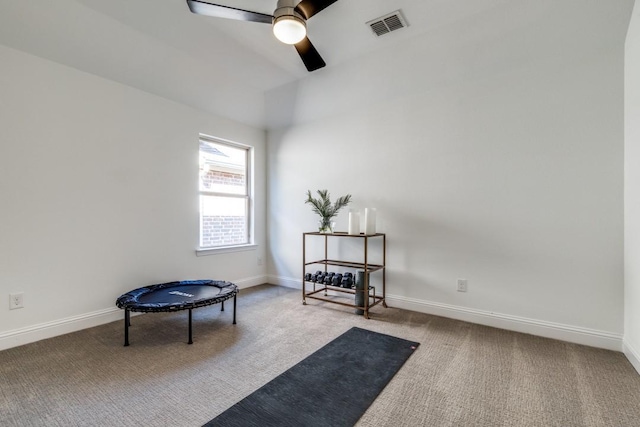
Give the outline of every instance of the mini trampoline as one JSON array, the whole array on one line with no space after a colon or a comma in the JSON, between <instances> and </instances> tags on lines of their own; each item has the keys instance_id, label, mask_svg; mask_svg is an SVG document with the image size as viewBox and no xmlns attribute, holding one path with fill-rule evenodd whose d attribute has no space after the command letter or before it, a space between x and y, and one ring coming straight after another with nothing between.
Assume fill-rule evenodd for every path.
<instances>
[{"instance_id":1,"label":"mini trampoline","mask_svg":"<svg viewBox=\"0 0 640 427\"><path fill-rule=\"evenodd\" d=\"M221 303L221 311L224 311L224 301L233 298L233 324L236 324L236 296L239 290L236 285L230 282L209 280L194 280L192 281L181 281L158 284L142 287L128 292L120 296L116 301L116 306L125 310L125 329L124 346L129 346L130 312L170 312L184 310L189 310L189 323L188 327L189 337L188 343L192 345L192 309L206 306Z\"/></svg>"}]
</instances>

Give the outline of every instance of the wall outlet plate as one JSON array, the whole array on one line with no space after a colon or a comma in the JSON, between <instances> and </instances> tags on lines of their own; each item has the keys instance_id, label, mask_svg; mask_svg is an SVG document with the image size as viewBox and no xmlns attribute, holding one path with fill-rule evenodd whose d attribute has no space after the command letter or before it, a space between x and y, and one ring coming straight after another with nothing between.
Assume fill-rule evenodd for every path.
<instances>
[{"instance_id":1,"label":"wall outlet plate","mask_svg":"<svg viewBox=\"0 0 640 427\"><path fill-rule=\"evenodd\" d=\"M467 280L465 279L458 279L457 282L457 291L460 292L467 292Z\"/></svg>"},{"instance_id":2,"label":"wall outlet plate","mask_svg":"<svg viewBox=\"0 0 640 427\"><path fill-rule=\"evenodd\" d=\"M23 308L24 306L24 293L12 293L14 294L10 294L10 302L9 307L10 309L14 309Z\"/></svg>"}]
</instances>

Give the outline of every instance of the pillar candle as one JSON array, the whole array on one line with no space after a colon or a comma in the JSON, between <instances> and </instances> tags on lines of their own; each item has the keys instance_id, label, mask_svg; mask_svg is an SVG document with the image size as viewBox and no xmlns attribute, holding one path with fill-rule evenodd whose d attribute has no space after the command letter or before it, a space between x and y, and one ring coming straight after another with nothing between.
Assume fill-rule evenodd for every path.
<instances>
[{"instance_id":1,"label":"pillar candle","mask_svg":"<svg viewBox=\"0 0 640 427\"><path fill-rule=\"evenodd\" d=\"M351 211L349 213L348 234L351 235L356 235L360 234L360 216L359 212Z\"/></svg>"},{"instance_id":2,"label":"pillar candle","mask_svg":"<svg viewBox=\"0 0 640 427\"><path fill-rule=\"evenodd\" d=\"M365 208L364 221L365 228L364 233L367 235L371 235L376 233L376 208Z\"/></svg>"}]
</instances>

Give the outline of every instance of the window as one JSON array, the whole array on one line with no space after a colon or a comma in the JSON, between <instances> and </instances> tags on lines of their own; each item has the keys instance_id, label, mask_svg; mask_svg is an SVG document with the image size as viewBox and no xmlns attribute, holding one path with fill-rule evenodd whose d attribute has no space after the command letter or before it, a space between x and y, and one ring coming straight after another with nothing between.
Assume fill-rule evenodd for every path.
<instances>
[{"instance_id":1,"label":"window","mask_svg":"<svg viewBox=\"0 0 640 427\"><path fill-rule=\"evenodd\" d=\"M251 229L252 209L252 193L250 184L252 148L247 146L213 138L201 136L199 143L199 160L200 232L199 246L201 250L247 245L252 243Z\"/></svg>"}]
</instances>

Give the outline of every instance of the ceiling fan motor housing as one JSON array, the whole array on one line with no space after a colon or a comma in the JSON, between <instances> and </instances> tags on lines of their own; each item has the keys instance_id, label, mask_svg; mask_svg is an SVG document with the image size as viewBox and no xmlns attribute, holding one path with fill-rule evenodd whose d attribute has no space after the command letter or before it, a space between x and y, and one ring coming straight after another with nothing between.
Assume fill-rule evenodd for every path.
<instances>
[{"instance_id":1,"label":"ceiling fan motor housing","mask_svg":"<svg viewBox=\"0 0 640 427\"><path fill-rule=\"evenodd\" d=\"M295 9L295 0L278 0L277 7L273 15L273 22L274 24L280 19L284 17L293 18L301 23L306 26L306 21L304 17L299 13Z\"/></svg>"}]
</instances>

